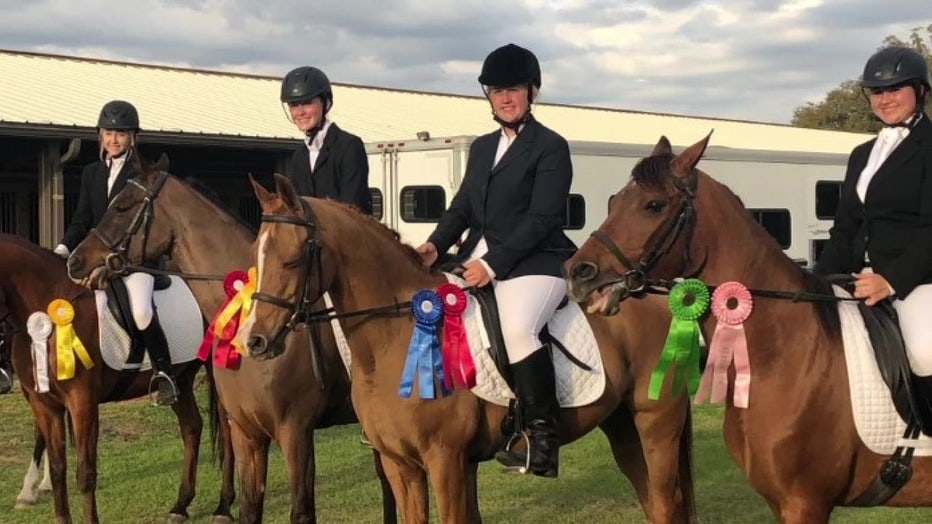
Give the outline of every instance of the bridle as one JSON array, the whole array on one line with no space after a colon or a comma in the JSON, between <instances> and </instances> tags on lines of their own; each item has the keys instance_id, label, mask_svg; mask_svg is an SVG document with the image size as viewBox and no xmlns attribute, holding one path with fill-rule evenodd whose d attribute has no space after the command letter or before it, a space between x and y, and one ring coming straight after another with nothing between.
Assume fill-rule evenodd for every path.
<instances>
[{"instance_id":1,"label":"bridle","mask_svg":"<svg viewBox=\"0 0 932 524\"><path fill-rule=\"evenodd\" d=\"M304 243L301 261L304 265L304 276L300 280L297 302L290 302L280 297L261 292L257 292L252 295L253 300L265 302L291 311L291 315L288 319L275 333L268 345L270 353L275 356L274 348L283 345L278 344L287 333L301 328L308 323L312 312L312 307L315 301L311 299L311 289L310 282L316 279L317 284L316 289L319 294L323 289L323 277L321 261L321 246L317 236L317 222L311 206L302 199L300 201L306 218L297 216L285 215L262 215L260 222L288 224L306 228L308 233L307 239Z\"/></svg>"},{"instance_id":2,"label":"bridle","mask_svg":"<svg viewBox=\"0 0 932 524\"><path fill-rule=\"evenodd\" d=\"M126 272L129 262L126 254L130 241L142 227L144 233L142 250L143 258L149 237L154 209L153 201L158 195L170 175L166 172L160 172L154 184L149 188L145 187L134 178L129 179L127 183L135 186L144 192L144 198L128 227L118 239L112 240L102 231L95 227L89 231L104 244L110 251L104 261L105 268L116 274L121 274Z\"/></svg>"},{"instance_id":3,"label":"bridle","mask_svg":"<svg viewBox=\"0 0 932 524\"><path fill-rule=\"evenodd\" d=\"M651 279L648 275L663 255L667 254L681 234L685 235L685 240L681 274L688 270L691 263L690 247L695 224L696 211L695 204L698 172L694 170L685 180L670 174L666 176L682 194L674 220L667 222L666 226L637 264L633 263L610 237L599 228L590 234L603 244L627 270L615 284L621 284L628 295L640 295L646 292L648 288L655 286L667 287L668 282L664 280Z\"/></svg>"}]
</instances>

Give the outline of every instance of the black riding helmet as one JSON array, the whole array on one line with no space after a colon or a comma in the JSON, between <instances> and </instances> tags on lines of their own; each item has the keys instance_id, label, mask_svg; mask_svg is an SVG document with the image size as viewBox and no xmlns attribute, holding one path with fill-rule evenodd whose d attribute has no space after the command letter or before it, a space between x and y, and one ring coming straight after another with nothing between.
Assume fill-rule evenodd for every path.
<instances>
[{"instance_id":1,"label":"black riding helmet","mask_svg":"<svg viewBox=\"0 0 932 524\"><path fill-rule=\"evenodd\" d=\"M134 106L128 102L120 100L114 100L105 104L100 112L97 124L97 129L127 130L138 132L140 128L138 112Z\"/></svg>"},{"instance_id":2,"label":"black riding helmet","mask_svg":"<svg viewBox=\"0 0 932 524\"><path fill-rule=\"evenodd\" d=\"M926 98L932 86L930 79L928 64L923 56L912 48L895 46L882 49L870 57L865 65L860 86L866 90L902 85L913 85L917 103L917 111L921 112L925 104Z\"/></svg>"},{"instance_id":3,"label":"black riding helmet","mask_svg":"<svg viewBox=\"0 0 932 524\"><path fill-rule=\"evenodd\" d=\"M327 76L319 69L309 66L301 66L287 73L282 81L280 99L285 104L311 101L315 98L320 97L324 104L324 114L328 112L333 103L333 97L331 84Z\"/></svg>"},{"instance_id":4,"label":"black riding helmet","mask_svg":"<svg viewBox=\"0 0 932 524\"><path fill-rule=\"evenodd\" d=\"M514 44L508 44L492 51L485 59L478 81L484 87L509 87L526 84L538 89L541 87L541 70L537 57L530 51Z\"/></svg>"},{"instance_id":5,"label":"black riding helmet","mask_svg":"<svg viewBox=\"0 0 932 524\"><path fill-rule=\"evenodd\" d=\"M487 98L491 87L511 87L523 85L528 85L528 103L532 105L537 92L541 86L541 68L538 60L533 52L511 43L493 50L485 59L478 80ZM498 117L493 108L493 119L502 126L517 130L530 117L530 107L528 113L523 117L514 122L507 122Z\"/></svg>"}]
</instances>

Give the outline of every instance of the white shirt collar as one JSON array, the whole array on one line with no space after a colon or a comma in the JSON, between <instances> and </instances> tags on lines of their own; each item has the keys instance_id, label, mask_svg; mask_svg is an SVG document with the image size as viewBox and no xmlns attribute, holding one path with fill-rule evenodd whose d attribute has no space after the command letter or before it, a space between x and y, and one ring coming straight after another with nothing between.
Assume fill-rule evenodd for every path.
<instances>
[{"instance_id":1,"label":"white shirt collar","mask_svg":"<svg viewBox=\"0 0 932 524\"><path fill-rule=\"evenodd\" d=\"M316 134L313 140L308 139L310 138L305 137L304 141L309 150L314 151L320 151L324 142L327 133L332 123L329 119L326 119L323 126L320 131Z\"/></svg>"}]
</instances>

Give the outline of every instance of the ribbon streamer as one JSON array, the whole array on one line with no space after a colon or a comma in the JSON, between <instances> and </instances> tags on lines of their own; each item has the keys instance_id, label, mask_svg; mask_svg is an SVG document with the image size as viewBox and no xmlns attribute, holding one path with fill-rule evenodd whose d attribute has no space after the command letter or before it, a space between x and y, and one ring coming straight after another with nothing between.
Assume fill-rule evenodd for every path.
<instances>
[{"instance_id":1,"label":"ribbon streamer","mask_svg":"<svg viewBox=\"0 0 932 524\"><path fill-rule=\"evenodd\" d=\"M48 305L47 312L56 329L56 367L58 380L66 380L74 377L76 370L75 355L87 370L93 368L94 364L84 345L77 335L72 324L75 314L73 305L65 299L55 299Z\"/></svg>"},{"instance_id":2,"label":"ribbon streamer","mask_svg":"<svg viewBox=\"0 0 932 524\"><path fill-rule=\"evenodd\" d=\"M651 375L647 397L651 400L658 400L667 376L672 368L673 374L673 394L679 394L685 382L689 394L695 393L699 385L699 367L700 355L698 319L707 311L710 299L707 286L699 279L687 279L672 287L667 301L673 315L670 330L658 363Z\"/></svg>"},{"instance_id":3,"label":"ribbon streamer","mask_svg":"<svg viewBox=\"0 0 932 524\"><path fill-rule=\"evenodd\" d=\"M252 304L251 296L255 291L256 271L255 267L251 267L247 273L241 270L235 270L226 275L223 285L227 298L220 308L208 327L198 352L197 358L206 362L212 350L214 357L213 362L215 366L230 369L238 369L240 365L243 351L236 336L240 326L247 316Z\"/></svg>"},{"instance_id":4,"label":"ribbon streamer","mask_svg":"<svg viewBox=\"0 0 932 524\"><path fill-rule=\"evenodd\" d=\"M28 318L26 324L28 333L31 339L31 349L33 361L33 371L35 383L35 390L39 393L45 393L49 391L48 352L48 339L52 332L53 325L51 319L47 313L41 311L32 313Z\"/></svg>"},{"instance_id":5,"label":"ribbon streamer","mask_svg":"<svg viewBox=\"0 0 932 524\"><path fill-rule=\"evenodd\" d=\"M733 403L735 407L748 408L751 374L746 335L743 323L750 315L753 309L753 302L751 294L747 287L738 282L730 281L718 286L712 296L711 308L718 321L709 346L709 356L700 387L695 399L696 403L702 403L710 400L714 403L723 403L727 395L729 366L734 362L736 370Z\"/></svg>"},{"instance_id":6,"label":"ribbon streamer","mask_svg":"<svg viewBox=\"0 0 932 524\"><path fill-rule=\"evenodd\" d=\"M443 308L443 341L442 348L443 368L446 372L445 377L445 385L450 391L455 387L470 389L476 385L476 369L469 345L462 317L467 305L467 297L462 288L452 283L446 283L438 286L437 291L442 300Z\"/></svg>"},{"instance_id":7,"label":"ribbon streamer","mask_svg":"<svg viewBox=\"0 0 932 524\"><path fill-rule=\"evenodd\" d=\"M443 304L439 294L433 291L424 289L416 292L412 299L412 312L415 324L404 366L399 392L401 397L409 399L413 391L415 378L417 378L420 399L436 398L434 379L439 381L443 397L449 395L444 376L440 347L436 326L443 314Z\"/></svg>"}]
</instances>

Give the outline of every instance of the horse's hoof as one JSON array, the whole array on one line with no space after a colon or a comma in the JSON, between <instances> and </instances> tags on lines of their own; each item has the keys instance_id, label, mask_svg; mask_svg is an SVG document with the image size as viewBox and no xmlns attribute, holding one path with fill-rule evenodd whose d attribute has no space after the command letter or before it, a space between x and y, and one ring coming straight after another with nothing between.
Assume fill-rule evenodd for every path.
<instances>
[{"instance_id":1,"label":"horse's hoof","mask_svg":"<svg viewBox=\"0 0 932 524\"><path fill-rule=\"evenodd\" d=\"M51 485L46 486L44 485L39 485L37 488L38 493L41 494L48 494L52 492L52 488Z\"/></svg>"},{"instance_id":2,"label":"horse's hoof","mask_svg":"<svg viewBox=\"0 0 932 524\"><path fill-rule=\"evenodd\" d=\"M18 498L15 504L15 509L23 509L30 508L36 505L36 500L33 500Z\"/></svg>"},{"instance_id":3,"label":"horse's hoof","mask_svg":"<svg viewBox=\"0 0 932 524\"><path fill-rule=\"evenodd\" d=\"M210 521L210 524L232 524L233 520L232 517L224 515L213 515Z\"/></svg>"},{"instance_id":4,"label":"horse's hoof","mask_svg":"<svg viewBox=\"0 0 932 524\"><path fill-rule=\"evenodd\" d=\"M167 524L181 524L186 523L188 519L187 515L180 514L176 513L170 513L167 520Z\"/></svg>"}]
</instances>

